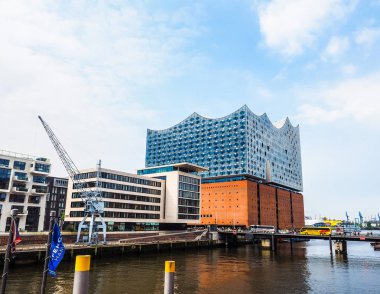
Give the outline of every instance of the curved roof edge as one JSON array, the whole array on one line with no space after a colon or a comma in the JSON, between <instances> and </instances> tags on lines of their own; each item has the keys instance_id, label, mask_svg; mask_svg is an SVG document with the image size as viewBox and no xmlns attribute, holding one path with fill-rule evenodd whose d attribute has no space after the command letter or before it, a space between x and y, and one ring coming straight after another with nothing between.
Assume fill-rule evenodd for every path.
<instances>
[{"instance_id":1,"label":"curved roof edge","mask_svg":"<svg viewBox=\"0 0 380 294\"><path fill-rule=\"evenodd\" d=\"M246 104L241 107L235 111L227 115L218 118L214 118L208 117L201 115L196 112L194 112L190 115L178 123L168 128L163 129L159 130L148 129L148 131L156 132L160 132L167 131L177 126L194 117L200 117L204 119L216 121L217 120L221 120L231 116L238 112L243 111L241 110L248 112L248 111L255 116L266 120L276 129L280 130L284 128L285 126L289 126L294 129L298 129L300 125L294 126L293 126L288 117L284 119L272 123L266 113L264 113L261 115L257 115L251 111L247 105Z\"/></svg>"}]
</instances>

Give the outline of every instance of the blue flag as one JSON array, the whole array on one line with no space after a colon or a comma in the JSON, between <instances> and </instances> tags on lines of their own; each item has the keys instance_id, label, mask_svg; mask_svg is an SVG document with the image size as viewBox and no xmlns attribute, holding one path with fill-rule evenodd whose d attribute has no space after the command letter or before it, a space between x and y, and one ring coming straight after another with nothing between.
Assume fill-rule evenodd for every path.
<instances>
[{"instance_id":1,"label":"blue flag","mask_svg":"<svg viewBox=\"0 0 380 294\"><path fill-rule=\"evenodd\" d=\"M54 226L53 230L52 241L50 251L50 258L48 266L48 272L52 277L56 277L56 269L58 266L63 257L65 252L65 248L62 239L59 227L57 223L55 223Z\"/></svg>"}]
</instances>

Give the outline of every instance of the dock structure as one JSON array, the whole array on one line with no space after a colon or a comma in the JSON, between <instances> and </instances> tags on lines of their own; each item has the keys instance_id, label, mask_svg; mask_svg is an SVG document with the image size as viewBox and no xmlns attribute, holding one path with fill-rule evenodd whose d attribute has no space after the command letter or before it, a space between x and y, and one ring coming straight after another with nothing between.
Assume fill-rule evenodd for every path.
<instances>
[{"instance_id":1,"label":"dock structure","mask_svg":"<svg viewBox=\"0 0 380 294\"><path fill-rule=\"evenodd\" d=\"M131 254L138 254L148 252L159 252L179 250L235 246L243 244L259 243L261 248L270 250L274 253L277 249L277 244L280 240L289 242L292 249L294 241L321 240L328 241L331 255L334 249L337 254L347 254L347 242L367 242L374 246L375 251L380 241L380 236L355 236L325 235L321 236L311 235L289 234L252 233L248 231L231 232L227 231L211 232L206 231L186 232L185 231L161 235L151 235L129 238L125 238L108 242L104 244L89 245L85 243L81 244L69 243L65 244L66 250L64 259L68 260L72 260L78 255L90 255L95 258L105 256L121 256ZM16 264L28 262L43 262L46 244L25 244L17 246L16 258L15 262ZM5 246L0 246L0 255L3 257L5 253Z\"/></svg>"},{"instance_id":2,"label":"dock structure","mask_svg":"<svg viewBox=\"0 0 380 294\"><path fill-rule=\"evenodd\" d=\"M332 242L335 242L335 252L345 254L347 253L347 241L365 242L369 242L377 244L380 244L380 236L364 235L355 236L333 235L311 235L291 234L273 233L275 234L267 233L253 233L248 231L244 231L226 232L220 231L219 234L223 237L221 237L228 245L228 242L233 242L240 237L244 236L248 240L259 240L264 248L267 248L273 251L276 251L277 244L278 240L289 240L291 245L295 239L300 240L325 240L329 242L330 252L331 254L333 250Z\"/></svg>"},{"instance_id":3,"label":"dock structure","mask_svg":"<svg viewBox=\"0 0 380 294\"><path fill-rule=\"evenodd\" d=\"M94 257L107 256L114 256L147 252L157 252L180 249L210 247L219 246L225 243L218 240L212 240L207 237L208 230L199 230L197 231L186 231L170 233L163 233L147 234L143 236L134 237L124 238L107 242L107 244L98 244L90 245L86 243L77 244L73 242L64 244L66 249L64 259L73 259L78 255L90 255ZM41 242L38 244L31 243L17 246L15 263L34 262L43 262L46 245ZM4 256L6 246L0 246L0 255Z\"/></svg>"}]
</instances>

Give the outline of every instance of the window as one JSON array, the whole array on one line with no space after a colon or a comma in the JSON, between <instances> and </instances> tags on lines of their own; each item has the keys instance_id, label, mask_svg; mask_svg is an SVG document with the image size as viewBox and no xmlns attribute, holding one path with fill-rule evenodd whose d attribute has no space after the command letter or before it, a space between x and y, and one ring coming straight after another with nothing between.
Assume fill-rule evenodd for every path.
<instances>
[{"instance_id":1,"label":"window","mask_svg":"<svg viewBox=\"0 0 380 294\"><path fill-rule=\"evenodd\" d=\"M42 176L33 176L33 182L38 183L47 184L47 180L46 177Z\"/></svg>"},{"instance_id":2,"label":"window","mask_svg":"<svg viewBox=\"0 0 380 294\"><path fill-rule=\"evenodd\" d=\"M10 195L9 200L9 202L24 203L25 200L25 196L23 195Z\"/></svg>"},{"instance_id":3,"label":"window","mask_svg":"<svg viewBox=\"0 0 380 294\"><path fill-rule=\"evenodd\" d=\"M6 191L9 187L9 183L11 174L11 170L10 169L0 168L0 189L5 189Z\"/></svg>"},{"instance_id":4,"label":"window","mask_svg":"<svg viewBox=\"0 0 380 294\"><path fill-rule=\"evenodd\" d=\"M0 201L4 202L6 199L6 193L0 193Z\"/></svg>"},{"instance_id":5,"label":"window","mask_svg":"<svg viewBox=\"0 0 380 294\"><path fill-rule=\"evenodd\" d=\"M13 165L14 169L21 170L25 170L26 163L24 162L18 161L14 161L14 164Z\"/></svg>"},{"instance_id":6,"label":"window","mask_svg":"<svg viewBox=\"0 0 380 294\"><path fill-rule=\"evenodd\" d=\"M17 180L26 181L28 181L28 178L26 173L22 172L15 172L15 177L16 175Z\"/></svg>"},{"instance_id":7,"label":"window","mask_svg":"<svg viewBox=\"0 0 380 294\"><path fill-rule=\"evenodd\" d=\"M35 170L38 171L46 173L49 173L50 171L50 165L38 163L36 163L35 166Z\"/></svg>"},{"instance_id":8,"label":"window","mask_svg":"<svg viewBox=\"0 0 380 294\"><path fill-rule=\"evenodd\" d=\"M4 159L0 158L0 166L7 167L9 167L9 160Z\"/></svg>"}]
</instances>

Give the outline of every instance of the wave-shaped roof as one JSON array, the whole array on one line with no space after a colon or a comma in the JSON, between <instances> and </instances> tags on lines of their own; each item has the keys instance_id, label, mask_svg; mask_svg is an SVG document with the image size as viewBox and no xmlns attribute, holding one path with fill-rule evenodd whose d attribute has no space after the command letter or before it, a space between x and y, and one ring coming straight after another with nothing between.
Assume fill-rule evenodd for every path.
<instances>
[{"instance_id":1,"label":"wave-shaped roof","mask_svg":"<svg viewBox=\"0 0 380 294\"><path fill-rule=\"evenodd\" d=\"M227 115L219 118L214 118L208 117L201 115L196 112L193 113L180 122L168 128L160 130L156 130L148 129L149 131L156 132L161 132L168 131L184 123L192 118L197 117L199 117L208 120L215 121L219 121L235 115L238 112L244 111L245 112L249 112L253 115L270 123L270 124L274 129L281 130L285 128L288 126L293 129L295 129L299 128L299 124L295 127L292 125L288 117L284 119L272 123L266 113L264 113L261 115L257 115L251 111L247 105L244 105L238 109L230 114Z\"/></svg>"}]
</instances>

